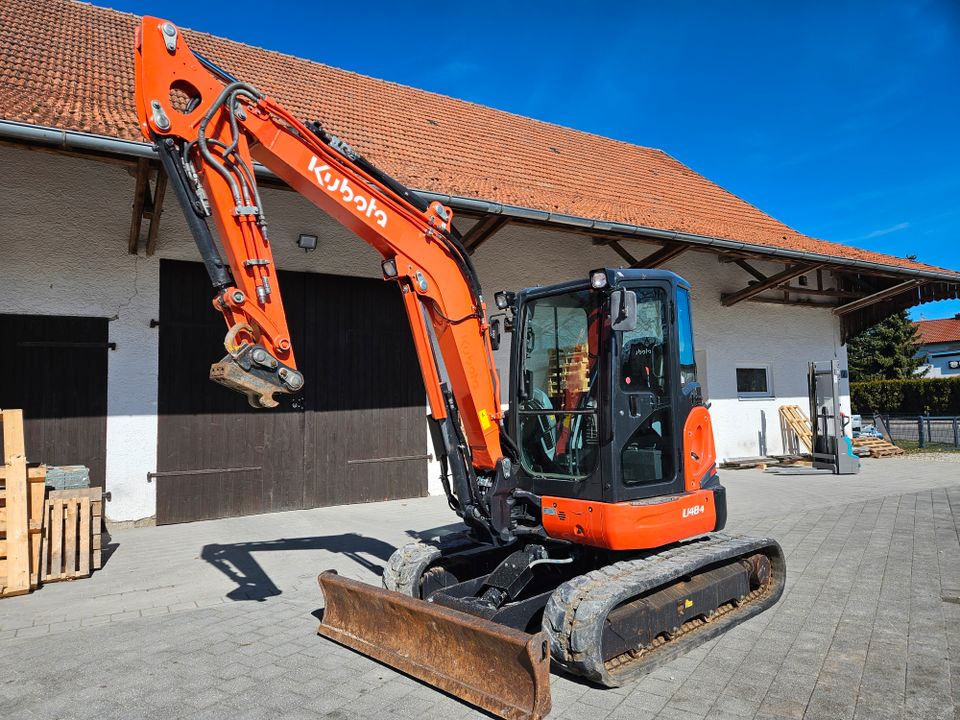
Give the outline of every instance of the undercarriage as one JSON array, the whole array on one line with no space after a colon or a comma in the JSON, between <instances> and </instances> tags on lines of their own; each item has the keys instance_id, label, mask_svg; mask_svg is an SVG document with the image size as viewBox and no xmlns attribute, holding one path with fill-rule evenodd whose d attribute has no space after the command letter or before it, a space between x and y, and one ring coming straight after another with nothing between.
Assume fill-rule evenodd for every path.
<instances>
[{"instance_id":1,"label":"undercarriage","mask_svg":"<svg viewBox=\"0 0 960 720\"><path fill-rule=\"evenodd\" d=\"M412 543L394 552L384 574L384 590L323 574L319 580L332 615L326 614L319 632L368 654L373 643L387 663L444 688L444 680L460 697L505 717L526 718L542 717L549 709L548 671L550 666L606 687L618 686L648 672L772 606L784 591L785 565L780 546L772 539L740 537L717 533L650 552L613 553L583 546L531 543L517 550L474 544L461 534L435 544ZM513 692L513 703L504 708L505 687ZM486 634L481 648L476 647L477 629ZM370 626L381 627L375 642L370 640ZM442 645L424 640L442 632ZM417 672L429 666L429 676ZM464 674L464 662L473 669Z\"/></svg>"}]
</instances>

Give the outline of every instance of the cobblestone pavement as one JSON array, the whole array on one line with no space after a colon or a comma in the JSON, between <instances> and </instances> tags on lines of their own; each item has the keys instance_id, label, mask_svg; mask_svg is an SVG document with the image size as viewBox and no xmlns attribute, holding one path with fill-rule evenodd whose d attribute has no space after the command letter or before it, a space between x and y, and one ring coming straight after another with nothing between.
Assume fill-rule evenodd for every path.
<instances>
[{"instance_id":1,"label":"cobblestone pavement","mask_svg":"<svg viewBox=\"0 0 960 720\"><path fill-rule=\"evenodd\" d=\"M103 570L87 580L47 586L33 595L0 601L0 718L386 718L487 717L449 697L315 635L320 597L314 578L319 570L334 567L344 574L373 582L393 547L451 521L441 497L115 532L116 551ZM729 530L777 537L787 554L789 582L778 606L624 688L603 690L554 674L552 718L586 719L809 718L819 719L960 718L960 457L869 460L857 477L782 476L746 471L724 473L731 510Z\"/></svg>"}]
</instances>

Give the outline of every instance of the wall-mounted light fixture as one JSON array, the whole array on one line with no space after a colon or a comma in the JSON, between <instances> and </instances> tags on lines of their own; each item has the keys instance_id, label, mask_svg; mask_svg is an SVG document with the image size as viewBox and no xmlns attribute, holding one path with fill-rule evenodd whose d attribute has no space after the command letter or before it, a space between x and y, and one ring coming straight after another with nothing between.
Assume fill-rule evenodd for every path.
<instances>
[{"instance_id":1,"label":"wall-mounted light fixture","mask_svg":"<svg viewBox=\"0 0 960 720\"><path fill-rule=\"evenodd\" d=\"M297 245L306 252L317 250L318 239L317 235L300 234L297 241Z\"/></svg>"}]
</instances>

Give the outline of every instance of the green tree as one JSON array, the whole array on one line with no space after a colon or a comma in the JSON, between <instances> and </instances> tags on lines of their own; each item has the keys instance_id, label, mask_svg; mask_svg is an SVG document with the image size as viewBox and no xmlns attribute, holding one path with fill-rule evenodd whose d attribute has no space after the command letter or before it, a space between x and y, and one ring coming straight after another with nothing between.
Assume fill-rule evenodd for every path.
<instances>
[{"instance_id":1,"label":"green tree","mask_svg":"<svg viewBox=\"0 0 960 720\"><path fill-rule=\"evenodd\" d=\"M906 311L902 311L889 317L864 331L850 340L848 344L848 366L851 380L858 381L893 379L904 379L918 376L916 372L926 361L926 356L918 354L921 350L916 327L909 319Z\"/></svg>"}]
</instances>

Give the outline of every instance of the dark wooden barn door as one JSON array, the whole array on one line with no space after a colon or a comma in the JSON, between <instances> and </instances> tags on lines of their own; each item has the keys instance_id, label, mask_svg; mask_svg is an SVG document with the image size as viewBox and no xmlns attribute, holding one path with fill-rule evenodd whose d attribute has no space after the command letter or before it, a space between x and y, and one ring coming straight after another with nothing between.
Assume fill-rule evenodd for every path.
<instances>
[{"instance_id":1,"label":"dark wooden barn door","mask_svg":"<svg viewBox=\"0 0 960 720\"><path fill-rule=\"evenodd\" d=\"M281 396L280 408L255 411L244 398L208 380L209 363L222 357L223 320L210 306L211 289L200 264L162 261L161 278L157 520L161 524L310 507L424 495L426 491L424 393L397 289L381 281L299 273L279 273L285 306L299 366L306 378L305 390L295 397Z\"/></svg>"},{"instance_id":2,"label":"dark wooden barn door","mask_svg":"<svg viewBox=\"0 0 960 720\"><path fill-rule=\"evenodd\" d=\"M23 408L25 421L25 447L29 461L57 465L86 465L90 470L91 484L103 487L105 478L108 344L108 320L104 318L0 314L0 408Z\"/></svg>"}]
</instances>

